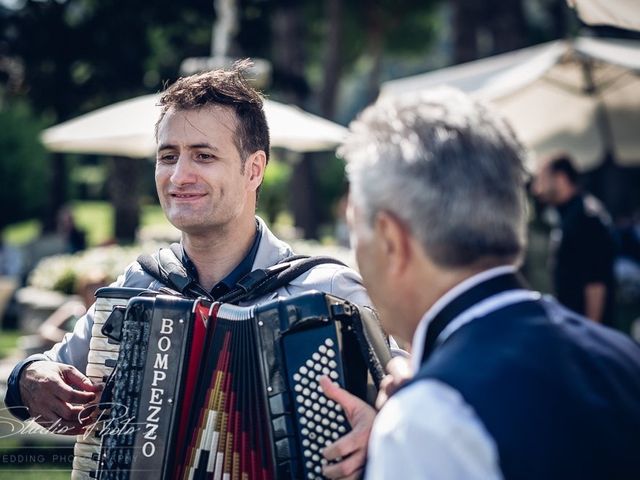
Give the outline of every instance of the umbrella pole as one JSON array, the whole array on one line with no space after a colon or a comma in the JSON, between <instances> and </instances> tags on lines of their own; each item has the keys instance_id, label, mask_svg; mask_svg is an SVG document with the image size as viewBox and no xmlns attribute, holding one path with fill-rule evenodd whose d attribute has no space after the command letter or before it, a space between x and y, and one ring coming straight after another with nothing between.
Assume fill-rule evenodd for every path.
<instances>
[{"instance_id":1,"label":"umbrella pole","mask_svg":"<svg viewBox=\"0 0 640 480\"><path fill-rule=\"evenodd\" d=\"M593 60L588 58L582 58L580 59L585 85L584 92L595 99L596 107L596 121L598 126L598 130L601 136L604 148L604 162L614 162L615 152L613 147L614 142L610 119L601 95L601 91L595 82L593 74Z\"/></svg>"}]
</instances>

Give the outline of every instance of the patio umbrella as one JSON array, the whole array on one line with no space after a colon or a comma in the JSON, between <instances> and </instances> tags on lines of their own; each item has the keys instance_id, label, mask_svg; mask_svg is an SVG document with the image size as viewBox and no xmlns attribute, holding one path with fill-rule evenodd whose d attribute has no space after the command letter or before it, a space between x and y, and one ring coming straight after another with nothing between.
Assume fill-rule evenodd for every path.
<instances>
[{"instance_id":1,"label":"patio umbrella","mask_svg":"<svg viewBox=\"0 0 640 480\"><path fill-rule=\"evenodd\" d=\"M442 85L451 85L495 105L509 121L524 143L540 155L562 150L572 154L582 171L597 167L608 154L620 165L640 165L640 47L640 41L590 38L583 37L570 41L556 41L407 78L386 82L381 89L381 97L408 94Z\"/></svg>"},{"instance_id":2,"label":"patio umbrella","mask_svg":"<svg viewBox=\"0 0 640 480\"><path fill-rule=\"evenodd\" d=\"M567 0L568 4L575 9L582 21L590 25L609 25L632 30L640 30L640 3L636 0Z\"/></svg>"},{"instance_id":3,"label":"patio umbrella","mask_svg":"<svg viewBox=\"0 0 640 480\"><path fill-rule=\"evenodd\" d=\"M101 108L44 130L40 138L47 149L54 152L100 154L140 158L152 157L155 153L154 127L161 111L158 105L159 95L154 94L138 97ZM330 121L304 111L294 106L266 100L264 106L270 131L271 145L299 152L331 150L339 144L346 133L345 128Z\"/></svg>"}]
</instances>

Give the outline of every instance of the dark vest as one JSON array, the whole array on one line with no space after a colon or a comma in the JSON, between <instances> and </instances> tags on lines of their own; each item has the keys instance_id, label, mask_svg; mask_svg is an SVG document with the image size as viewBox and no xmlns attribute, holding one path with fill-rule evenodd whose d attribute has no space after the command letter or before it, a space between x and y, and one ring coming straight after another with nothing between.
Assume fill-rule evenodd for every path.
<instances>
[{"instance_id":1,"label":"dark vest","mask_svg":"<svg viewBox=\"0 0 640 480\"><path fill-rule=\"evenodd\" d=\"M552 300L526 301L506 306L462 326L440 344L435 340L445 327L458 315L479 301L501 292L522 287L514 275L506 274L489 280L467 291L448 305L432 321L427 331L422 366L412 382L428 379L436 379L456 389L474 410L496 443L502 472L506 479L640 479L640 347L625 335L594 323L568 311Z\"/></svg>"}]
</instances>

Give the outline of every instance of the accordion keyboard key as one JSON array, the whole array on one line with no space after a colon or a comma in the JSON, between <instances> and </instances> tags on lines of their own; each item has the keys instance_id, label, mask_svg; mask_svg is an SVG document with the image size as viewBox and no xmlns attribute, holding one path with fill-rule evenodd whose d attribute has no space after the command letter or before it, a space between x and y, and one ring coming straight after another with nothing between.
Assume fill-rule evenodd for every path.
<instances>
[{"instance_id":1,"label":"accordion keyboard key","mask_svg":"<svg viewBox=\"0 0 640 480\"><path fill-rule=\"evenodd\" d=\"M110 343L106 341L106 337L92 337L90 344L90 350L95 351L115 352L115 353L119 352L119 348L120 348L119 344L114 343Z\"/></svg>"},{"instance_id":2,"label":"accordion keyboard key","mask_svg":"<svg viewBox=\"0 0 640 480\"><path fill-rule=\"evenodd\" d=\"M306 474L305 478L310 480L322 478L322 467L326 462L321 453L322 449L329 445L347 431L346 426L346 420L339 405L325 396L318 382L320 376L328 376L333 380L337 380L339 376L336 370L338 365L334 359L336 355L335 344L332 339L326 339L310 357L298 369L292 376L295 395L295 408L300 426L302 454Z\"/></svg>"},{"instance_id":3,"label":"accordion keyboard key","mask_svg":"<svg viewBox=\"0 0 640 480\"><path fill-rule=\"evenodd\" d=\"M110 343L101 330L114 307L118 305L126 305L128 299L120 298L97 297L96 301L92 329L92 335L87 360L86 374L94 382L104 382L112 371L118 357L119 344ZM99 466L98 458L100 450L101 439L94 435L95 432L77 436L74 448L74 458L71 479L92 479L96 477Z\"/></svg>"}]
</instances>

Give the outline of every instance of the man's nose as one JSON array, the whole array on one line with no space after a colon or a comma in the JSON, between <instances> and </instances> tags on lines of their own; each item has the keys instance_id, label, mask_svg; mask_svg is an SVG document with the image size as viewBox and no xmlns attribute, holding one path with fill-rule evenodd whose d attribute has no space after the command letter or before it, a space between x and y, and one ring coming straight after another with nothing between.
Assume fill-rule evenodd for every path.
<instances>
[{"instance_id":1,"label":"man's nose","mask_svg":"<svg viewBox=\"0 0 640 480\"><path fill-rule=\"evenodd\" d=\"M195 172L192 165L190 160L186 154L181 154L178 159L174 166L172 174L170 179L173 184L178 186L187 184L194 183L196 178Z\"/></svg>"}]
</instances>

